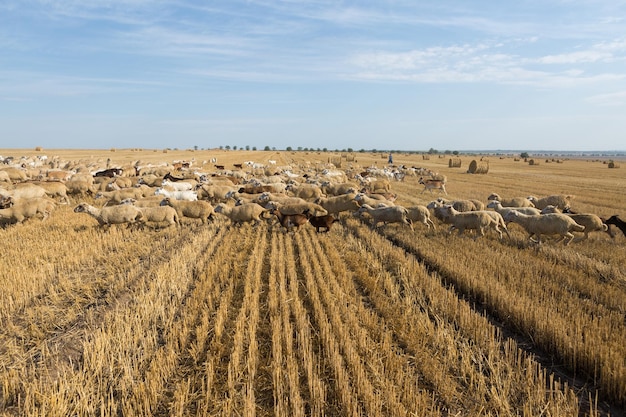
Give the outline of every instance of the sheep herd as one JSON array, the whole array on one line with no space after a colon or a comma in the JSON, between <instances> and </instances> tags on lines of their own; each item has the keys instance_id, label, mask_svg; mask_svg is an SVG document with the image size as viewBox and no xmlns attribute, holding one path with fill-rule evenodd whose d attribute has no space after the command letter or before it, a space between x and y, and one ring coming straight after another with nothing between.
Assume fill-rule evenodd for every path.
<instances>
[{"instance_id":1,"label":"sheep herd","mask_svg":"<svg viewBox=\"0 0 626 417\"><path fill-rule=\"evenodd\" d=\"M47 219L59 204L70 204L70 198L80 202L72 211L92 216L103 229L118 224L161 227L180 226L185 218L206 224L221 215L235 224L269 222L286 231L296 231L308 222L319 232L328 232L342 213L349 213L370 222L372 228L393 223L404 225L413 230L415 224L421 223L429 230L436 230L435 219L451 232L462 234L467 230L473 230L477 239L492 230L500 239L510 235L507 225L514 222L526 231L533 242L541 243L543 236L557 235L566 245L573 241L575 233L584 233L580 240L587 239L590 232L603 231L613 235L609 225L614 224L624 232L623 222L617 215L605 220L592 213L573 213L571 209L572 196L560 195L503 198L494 193L487 197L487 204L477 200L451 200L439 198L426 205L401 206L396 203L397 195L392 192L392 178L338 170L331 166L322 170L297 172L293 167L255 173L241 169L233 171L201 172L188 167L176 167L172 165L148 170L133 169L131 175L123 175L128 171L118 168L89 172L50 170L44 178L31 179L17 167L0 167L0 221L4 227L34 218ZM432 182L422 176L418 182L431 192L434 188L444 192L445 178L432 176ZM95 200L92 205L84 201L88 198Z\"/></svg>"}]
</instances>

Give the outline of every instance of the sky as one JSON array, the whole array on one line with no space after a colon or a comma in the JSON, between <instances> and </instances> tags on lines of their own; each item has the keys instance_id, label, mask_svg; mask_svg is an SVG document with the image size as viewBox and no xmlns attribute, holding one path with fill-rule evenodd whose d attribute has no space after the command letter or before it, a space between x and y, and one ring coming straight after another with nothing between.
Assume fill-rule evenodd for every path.
<instances>
[{"instance_id":1,"label":"sky","mask_svg":"<svg viewBox=\"0 0 626 417\"><path fill-rule=\"evenodd\" d=\"M221 147L395 150L556 150L579 151L626 150L626 0L447 0L383 0L377 1L297 0L0 0L0 148L107 148L206 149Z\"/></svg>"}]
</instances>

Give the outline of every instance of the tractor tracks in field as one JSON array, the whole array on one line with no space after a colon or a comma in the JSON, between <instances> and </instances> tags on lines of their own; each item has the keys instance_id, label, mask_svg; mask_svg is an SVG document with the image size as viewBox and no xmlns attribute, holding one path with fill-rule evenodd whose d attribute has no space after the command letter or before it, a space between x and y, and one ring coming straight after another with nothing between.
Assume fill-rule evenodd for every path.
<instances>
[{"instance_id":1,"label":"tractor tracks in field","mask_svg":"<svg viewBox=\"0 0 626 417\"><path fill-rule=\"evenodd\" d=\"M577 394L579 401L581 413L590 410L590 401L597 401L597 411L602 415L608 415L620 417L626 415L623 409L605 401L598 401L596 397L597 387L590 376L576 374L570 370L556 353L550 353L536 344L530 335L526 334L523 329L507 324L507 317L502 317L499 311L491 307L485 295L479 293L468 287L452 273L439 265L421 252L416 246L410 244L394 233L385 232L382 228L374 232L386 240L391 244L416 260L427 272L430 276L440 281L442 286L460 301L465 303L474 313L486 319L500 334L504 343L507 339L515 341L516 346L549 372L571 387ZM355 226L344 224L345 231L358 239L363 232L362 225ZM442 319L439 317L432 317L433 321Z\"/></svg>"},{"instance_id":2,"label":"tractor tracks in field","mask_svg":"<svg viewBox=\"0 0 626 417\"><path fill-rule=\"evenodd\" d=\"M69 302L78 303L80 310L70 321L59 320L62 324L49 329L33 320L28 310L35 308L43 295L35 298L12 318L12 329L41 327L38 338L30 340L27 336L22 339L25 357L33 366L46 370L41 373L43 378L53 381L68 369L77 370L82 360L84 340L89 327L99 326L109 312L120 309L133 302L133 292L150 280L150 273L160 265L166 264L176 256L179 248L190 243L188 233L197 233L199 229L194 226L185 233L169 233L165 231L158 235L157 246L161 250L144 253L129 269L120 269L117 274L106 273L101 277L98 270L94 271L87 261L85 268L71 272L74 276L94 274L92 281L96 287L87 289L89 295ZM63 305L54 306L58 314L63 314Z\"/></svg>"}]
</instances>

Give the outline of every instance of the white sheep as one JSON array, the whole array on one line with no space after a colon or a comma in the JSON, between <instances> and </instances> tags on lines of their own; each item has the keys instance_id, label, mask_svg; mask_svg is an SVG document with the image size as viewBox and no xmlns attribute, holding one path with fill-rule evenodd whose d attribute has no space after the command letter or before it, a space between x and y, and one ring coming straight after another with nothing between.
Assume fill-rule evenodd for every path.
<instances>
[{"instance_id":1,"label":"white sheep","mask_svg":"<svg viewBox=\"0 0 626 417\"><path fill-rule=\"evenodd\" d=\"M444 205L451 205L456 210L460 212L476 211L484 208L484 204L479 202L478 206L473 200L449 200L442 198L438 198L436 201Z\"/></svg>"},{"instance_id":2,"label":"white sheep","mask_svg":"<svg viewBox=\"0 0 626 417\"><path fill-rule=\"evenodd\" d=\"M42 197L46 196L46 190L38 185L33 184L29 183L25 183L17 186L13 189L0 189L0 196L7 197L11 197L15 199L28 199L33 198Z\"/></svg>"},{"instance_id":3,"label":"white sheep","mask_svg":"<svg viewBox=\"0 0 626 417\"><path fill-rule=\"evenodd\" d=\"M236 224L240 224L254 221L256 225L261 222L261 219L265 214L271 211L255 203L246 203L239 206L229 206L224 203L219 203L215 208L215 212L222 214L230 218L231 221Z\"/></svg>"},{"instance_id":4,"label":"white sheep","mask_svg":"<svg viewBox=\"0 0 626 417\"><path fill-rule=\"evenodd\" d=\"M478 211L460 212L449 205L444 206L447 217L447 222L451 224L449 231L450 232L456 229L459 235L463 234L464 230L477 230L477 238L485 235L486 230L491 229L495 230L498 234L500 239L502 239L502 232L499 227L504 224L504 221L501 222L488 211Z\"/></svg>"},{"instance_id":5,"label":"white sheep","mask_svg":"<svg viewBox=\"0 0 626 417\"><path fill-rule=\"evenodd\" d=\"M293 204L282 204L276 201L269 201L264 207L271 210L279 210L282 214L286 215L290 215L303 214L307 213L312 216L318 217L328 215L328 211L321 206L317 204L310 202L299 203Z\"/></svg>"},{"instance_id":6,"label":"white sheep","mask_svg":"<svg viewBox=\"0 0 626 417\"><path fill-rule=\"evenodd\" d=\"M41 215L43 220L47 219L56 206L54 202L48 198L44 197L40 197L25 199L14 199L13 197L9 197L4 201L10 206L0 210L0 220L21 224L25 220Z\"/></svg>"},{"instance_id":7,"label":"white sheep","mask_svg":"<svg viewBox=\"0 0 626 417\"><path fill-rule=\"evenodd\" d=\"M188 201L198 201L198 194L194 191L190 190L180 191L170 191L165 189L161 187L162 188L157 188L154 192L155 195L161 195L165 197L168 197L172 199Z\"/></svg>"},{"instance_id":8,"label":"white sheep","mask_svg":"<svg viewBox=\"0 0 626 417\"><path fill-rule=\"evenodd\" d=\"M177 212L173 207L167 206L159 206L155 207L138 207L141 211L144 217L141 219L142 223L151 222L159 224L166 223L168 227L173 225L175 226L180 225L180 218Z\"/></svg>"},{"instance_id":9,"label":"white sheep","mask_svg":"<svg viewBox=\"0 0 626 417\"><path fill-rule=\"evenodd\" d=\"M359 206L368 205L374 207L388 207L395 206L395 203L384 198L376 197L376 195L369 195L365 193L359 193L354 196L354 200L356 201Z\"/></svg>"},{"instance_id":10,"label":"white sheep","mask_svg":"<svg viewBox=\"0 0 626 417\"><path fill-rule=\"evenodd\" d=\"M314 201L319 205L325 209L329 214L336 214L340 213L344 211L353 211L359 208L359 204L354 200L356 194L353 193L349 194L345 194L329 197L321 197Z\"/></svg>"},{"instance_id":11,"label":"white sheep","mask_svg":"<svg viewBox=\"0 0 626 417\"><path fill-rule=\"evenodd\" d=\"M173 198L165 197L160 204L163 206L170 206L177 211L179 218L186 217L188 218L201 219L202 223L207 224L208 220L213 220L215 209L208 201L200 200L195 201L177 200Z\"/></svg>"},{"instance_id":12,"label":"white sheep","mask_svg":"<svg viewBox=\"0 0 626 417\"><path fill-rule=\"evenodd\" d=\"M486 199L489 201L495 200L500 202L503 207L534 207L534 205L528 198L524 197L501 198L497 193L493 193Z\"/></svg>"},{"instance_id":13,"label":"white sheep","mask_svg":"<svg viewBox=\"0 0 626 417\"><path fill-rule=\"evenodd\" d=\"M487 208L492 208L503 216L510 211L517 211L526 214L530 215L534 215L541 214L540 210L534 207L527 206L517 207L504 207L500 201L496 200L492 200L487 204Z\"/></svg>"},{"instance_id":14,"label":"white sheep","mask_svg":"<svg viewBox=\"0 0 626 417\"><path fill-rule=\"evenodd\" d=\"M579 240L584 240L588 239L588 234L595 231L604 232L608 232L608 225L603 222L600 217L594 214L588 213L563 213L570 217L577 223L585 227L584 232L584 236ZM541 212L541 214L558 213L562 212L556 207L551 205L547 205Z\"/></svg>"},{"instance_id":15,"label":"white sheep","mask_svg":"<svg viewBox=\"0 0 626 417\"><path fill-rule=\"evenodd\" d=\"M120 204L122 200L129 198L139 199L144 195L141 189L136 188L126 188L118 190L108 191L101 191L95 194L96 199L106 198L109 200L104 204L108 206Z\"/></svg>"},{"instance_id":16,"label":"white sheep","mask_svg":"<svg viewBox=\"0 0 626 417\"><path fill-rule=\"evenodd\" d=\"M557 207L562 210L570 207L571 200L575 197L571 195L556 194L558 195L552 195L541 198L538 198L532 195L526 198L533 203L535 207L541 210L550 205Z\"/></svg>"},{"instance_id":17,"label":"white sheep","mask_svg":"<svg viewBox=\"0 0 626 417\"><path fill-rule=\"evenodd\" d=\"M372 229L376 228L378 223L381 222L385 225L392 223L401 223L409 226L413 230L412 223L407 219L408 211L405 207L400 206L384 207L379 207L375 208L367 204L364 204L353 214L362 217L366 212L372 219Z\"/></svg>"},{"instance_id":18,"label":"white sheep","mask_svg":"<svg viewBox=\"0 0 626 417\"><path fill-rule=\"evenodd\" d=\"M506 222L515 222L524 228L530 235L531 242L541 243L541 234L551 235L556 234L562 236L558 241L563 240L565 245L568 245L574 237L572 231L580 232L584 231L585 227L576 223L573 219L566 215L561 213L557 213L533 215L526 215L517 211L511 211L504 216ZM538 238L536 241L532 239L534 235Z\"/></svg>"},{"instance_id":19,"label":"white sheep","mask_svg":"<svg viewBox=\"0 0 626 417\"><path fill-rule=\"evenodd\" d=\"M192 190L194 186L192 183L185 181L175 181L165 180L165 178L162 182L162 187L166 187L169 189L176 191L183 191Z\"/></svg>"},{"instance_id":20,"label":"white sheep","mask_svg":"<svg viewBox=\"0 0 626 417\"><path fill-rule=\"evenodd\" d=\"M141 222L143 218L143 214L139 208L127 204L105 207L100 209L83 202L74 208L74 213L85 213L90 215L96 219L101 227L108 228L113 224L122 224L126 223L130 226L135 223Z\"/></svg>"},{"instance_id":21,"label":"white sheep","mask_svg":"<svg viewBox=\"0 0 626 417\"><path fill-rule=\"evenodd\" d=\"M436 228L434 223L430 217L430 212L426 206L421 205L412 206L406 207L408 212L407 213L407 219L414 223L418 222L424 224L429 229L432 227L434 230Z\"/></svg>"},{"instance_id":22,"label":"white sheep","mask_svg":"<svg viewBox=\"0 0 626 417\"><path fill-rule=\"evenodd\" d=\"M285 189L290 196L298 197L310 201L312 201L320 197L325 197L320 187L314 184L303 184L297 185L293 184L289 184Z\"/></svg>"}]
</instances>

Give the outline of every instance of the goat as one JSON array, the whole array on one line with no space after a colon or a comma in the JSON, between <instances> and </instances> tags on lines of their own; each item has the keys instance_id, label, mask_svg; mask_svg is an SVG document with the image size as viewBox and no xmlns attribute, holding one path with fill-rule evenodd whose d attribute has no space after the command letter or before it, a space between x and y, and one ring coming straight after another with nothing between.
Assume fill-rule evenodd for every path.
<instances>
[{"instance_id":1,"label":"goat","mask_svg":"<svg viewBox=\"0 0 626 417\"><path fill-rule=\"evenodd\" d=\"M419 180L419 184L425 185L424 186L424 190L423 188L422 193L428 190L432 193L432 189L437 189L443 191L447 196L447 192L445 188L445 181L441 180L429 179L424 179L422 176Z\"/></svg>"}]
</instances>

